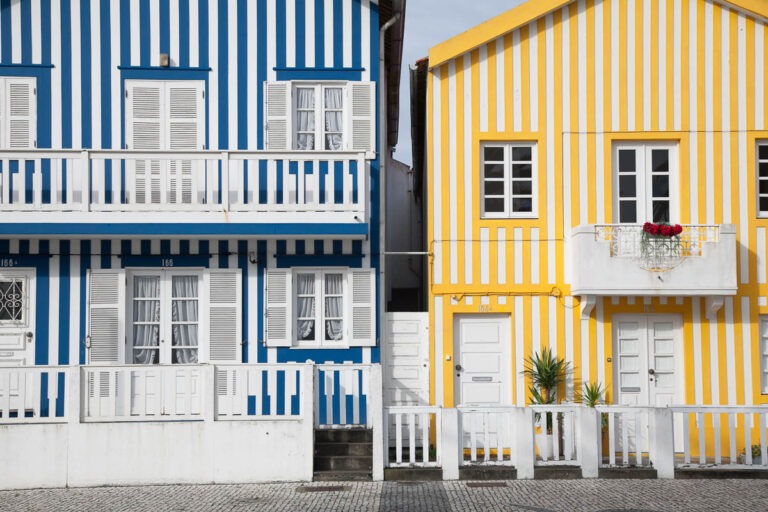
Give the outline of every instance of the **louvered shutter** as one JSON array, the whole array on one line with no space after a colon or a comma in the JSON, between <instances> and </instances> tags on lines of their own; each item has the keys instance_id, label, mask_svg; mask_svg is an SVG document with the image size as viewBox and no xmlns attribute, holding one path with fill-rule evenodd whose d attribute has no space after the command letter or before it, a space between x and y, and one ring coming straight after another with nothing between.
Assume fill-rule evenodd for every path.
<instances>
[{"instance_id":1,"label":"louvered shutter","mask_svg":"<svg viewBox=\"0 0 768 512\"><path fill-rule=\"evenodd\" d=\"M349 150L356 151L375 151L376 145L375 138L376 132L375 119L376 93L375 82L350 82L348 86L348 97L350 98L348 112L350 133L347 138L349 145Z\"/></svg>"},{"instance_id":2,"label":"louvered shutter","mask_svg":"<svg viewBox=\"0 0 768 512\"><path fill-rule=\"evenodd\" d=\"M193 81L167 82L166 95L168 130L168 150L193 150L204 149L202 120L204 113L203 82ZM173 204L192 204L193 186L193 167L199 163L186 160L171 160L169 171L169 202Z\"/></svg>"},{"instance_id":3,"label":"louvered shutter","mask_svg":"<svg viewBox=\"0 0 768 512\"><path fill-rule=\"evenodd\" d=\"M350 293L350 298L347 318L351 320L351 327L350 346L376 346L375 336L376 332L375 303L376 297L375 276L374 269L356 269L349 271L348 278Z\"/></svg>"},{"instance_id":4,"label":"louvered shutter","mask_svg":"<svg viewBox=\"0 0 768 512\"><path fill-rule=\"evenodd\" d=\"M7 78L5 85L5 111L7 127L5 146L9 148L32 148L36 146L36 87L34 78Z\"/></svg>"},{"instance_id":5,"label":"louvered shutter","mask_svg":"<svg viewBox=\"0 0 768 512\"><path fill-rule=\"evenodd\" d=\"M90 270L89 275L88 302L88 326L87 335L90 340L90 347L88 351L88 363L122 363L124 359L125 325L125 270Z\"/></svg>"},{"instance_id":6,"label":"louvered shutter","mask_svg":"<svg viewBox=\"0 0 768 512\"><path fill-rule=\"evenodd\" d=\"M266 275L266 345L274 347L288 347L292 345L293 338L292 327L293 323L292 312L293 293L292 286L292 272L288 269L280 269L278 270L267 270Z\"/></svg>"},{"instance_id":7,"label":"louvered shutter","mask_svg":"<svg viewBox=\"0 0 768 512\"><path fill-rule=\"evenodd\" d=\"M284 81L282 82L266 82L264 86L265 88L265 110L266 114L265 119L266 149L282 151L292 149L291 122L292 107L291 94L291 82Z\"/></svg>"},{"instance_id":8,"label":"louvered shutter","mask_svg":"<svg viewBox=\"0 0 768 512\"><path fill-rule=\"evenodd\" d=\"M237 269L208 270L208 321L209 347L209 361L217 363L241 363L242 355L241 345L242 341L242 284L241 271Z\"/></svg>"},{"instance_id":9,"label":"louvered shutter","mask_svg":"<svg viewBox=\"0 0 768 512\"><path fill-rule=\"evenodd\" d=\"M164 93L162 82L136 81L126 81L126 144L128 149L139 150L161 150L165 144L162 117L162 105ZM141 204L159 204L161 200L161 175L160 168L161 162L157 160L139 160L134 162L135 181L134 202Z\"/></svg>"}]
</instances>

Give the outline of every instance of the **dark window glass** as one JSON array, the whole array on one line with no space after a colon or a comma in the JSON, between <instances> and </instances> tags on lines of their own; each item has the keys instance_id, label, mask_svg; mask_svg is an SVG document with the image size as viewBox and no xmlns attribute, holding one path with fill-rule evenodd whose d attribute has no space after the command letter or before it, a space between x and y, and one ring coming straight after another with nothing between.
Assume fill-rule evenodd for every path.
<instances>
[{"instance_id":1,"label":"dark window glass","mask_svg":"<svg viewBox=\"0 0 768 512\"><path fill-rule=\"evenodd\" d=\"M669 151L665 149L656 149L652 151L652 169L654 173L669 173Z\"/></svg>"},{"instance_id":2,"label":"dark window glass","mask_svg":"<svg viewBox=\"0 0 768 512\"><path fill-rule=\"evenodd\" d=\"M635 201L621 201L619 205L620 214L619 223L633 223L637 222L637 210Z\"/></svg>"},{"instance_id":3,"label":"dark window glass","mask_svg":"<svg viewBox=\"0 0 768 512\"><path fill-rule=\"evenodd\" d=\"M504 181L485 181L485 195L504 195Z\"/></svg>"},{"instance_id":4,"label":"dark window glass","mask_svg":"<svg viewBox=\"0 0 768 512\"><path fill-rule=\"evenodd\" d=\"M768 162L761 162L759 165L759 175L762 177L768 177Z\"/></svg>"},{"instance_id":5,"label":"dark window glass","mask_svg":"<svg viewBox=\"0 0 768 512\"><path fill-rule=\"evenodd\" d=\"M669 213L669 207L670 209L669 201L665 200L663 201L653 201L652 207L653 209L653 217L652 222L656 223L661 222L670 222Z\"/></svg>"},{"instance_id":6,"label":"dark window glass","mask_svg":"<svg viewBox=\"0 0 768 512\"><path fill-rule=\"evenodd\" d=\"M768 194L768 180L759 180L759 193L762 194Z\"/></svg>"},{"instance_id":7,"label":"dark window glass","mask_svg":"<svg viewBox=\"0 0 768 512\"><path fill-rule=\"evenodd\" d=\"M619 176L619 197L629 197L633 198L636 197L636 177L629 175Z\"/></svg>"},{"instance_id":8,"label":"dark window glass","mask_svg":"<svg viewBox=\"0 0 768 512\"><path fill-rule=\"evenodd\" d=\"M652 177L652 193L654 198L664 198L669 197L669 175L657 175Z\"/></svg>"},{"instance_id":9,"label":"dark window glass","mask_svg":"<svg viewBox=\"0 0 768 512\"><path fill-rule=\"evenodd\" d=\"M760 205L760 211L766 213L764 212L768 212L768 197L761 197L759 201Z\"/></svg>"},{"instance_id":10,"label":"dark window glass","mask_svg":"<svg viewBox=\"0 0 768 512\"><path fill-rule=\"evenodd\" d=\"M532 195L532 182L528 180L523 181L514 181L512 184L512 193L515 195Z\"/></svg>"},{"instance_id":11,"label":"dark window glass","mask_svg":"<svg viewBox=\"0 0 768 512\"><path fill-rule=\"evenodd\" d=\"M768 160L768 144L763 144L758 146L759 152L759 158L762 160Z\"/></svg>"},{"instance_id":12,"label":"dark window glass","mask_svg":"<svg viewBox=\"0 0 768 512\"><path fill-rule=\"evenodd\" d=\"M512 167L512 176L515 178L532 178L532 164L514 164Z\"/></svg>"},{"instance_id":13,"label":"dark window glass","mask_svg":"<svg viewBox=\"0 0 768 512\"><path fill-rule=\"evenodd\" d=\"M504 164L487 164L484 166L485 172L485 178L504 178Z\"/></svg>"},{"instance_id":14,"label":"dark window glass","mask_svg":"<svg viewBox=\"0 0 768 512\"><path fill-rule=\"evenodd\" d=\"M512 212L532 212L532 200L529 198L514 198L512 202Z\"/></svg>"},{"instance_id":15,"label":"dark window glass","mask_svg":"<svg viewBox=\"0 0 768 512\"><path fill-rule=\"evenodd\" d=\"M636 172L635 150L619 150L619 173L632 173Z\"/></svg>"},{"instance_id":16,"label":"dark window glass","mask_svg":"<svg viewBox=\"0 0 768 512\"><path fill-rule=\"evenodd\" d=\"M515 161L532 161L532 147L512 147L512 159Z\"/></svg>"},{"instance_id":17,"label":"dark window glass","mask_svg":"<svg viewBox=\"0 0 768 512\"><path fill-rule=\"evenodd\" d=\"M500 213L504 211L504 207L505 201L503 198L485 198L485 213Z\"/></svg>"},{"instance_id":18,"label":"dark window glass","mask_svg":"<svg viewBox=\"0 0 768 512\"><path fill-rule=\"evenodd\" d=\"M500 147L486 147L484 151L484 157L485 161L504 161L504 148Z\"/></svg>"}]
</instances>

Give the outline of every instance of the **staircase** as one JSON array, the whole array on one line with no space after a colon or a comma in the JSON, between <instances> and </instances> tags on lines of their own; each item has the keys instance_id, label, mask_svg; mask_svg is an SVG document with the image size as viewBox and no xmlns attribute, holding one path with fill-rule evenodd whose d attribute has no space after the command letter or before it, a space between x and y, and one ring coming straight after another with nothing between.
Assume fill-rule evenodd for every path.
<instances>
[{"instance_id":1,"label":"staircase","mask_svg":"<svg viewBox=\"0 0 768 512\"><path fill-rule=\"evenodd\" d=\"M373 478L371 472L372 464L372 430L360 428L354 429L315 429L314 468L314 481L369 481Z\"/></svg>"}]
</instances>

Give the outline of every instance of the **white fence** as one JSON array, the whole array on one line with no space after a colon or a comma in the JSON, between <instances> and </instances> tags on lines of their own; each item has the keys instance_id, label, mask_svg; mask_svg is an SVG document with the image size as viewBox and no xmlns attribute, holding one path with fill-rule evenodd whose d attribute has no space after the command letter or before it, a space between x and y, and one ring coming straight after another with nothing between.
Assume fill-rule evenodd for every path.
<instances>
[{"instance_id":1,"label":"white fence","mask_svg":"<svg viewBox=\"0 0 768 512\"><path fill-rule=\"evenodd\" d=\"M280 419L292 418L301 415L307 397L302 395L302 383L307 379L312 379L312 374L306 365L289 363L283 364L231 365L219 365L215 366L216 392L216 418L233 420L240 419L245 420L261 418Z\"/></svg>"},{"instance_id":2,"label":"white fence","mask_svg":"<svg viewBox=\"0 0 768 512\"><path fill-rule=\"evenodd\" d=\"M365 212L367 203L368 175L365 153L335 153L331 156L317 152L218 151L46 150L19 151L0 150L0 211L157 211L161 210L270 212L299 211L316 212L331 211Z\"/></svg>"},{"instance_id":3,"label":"white fence","mask_svg":"<svg viewBox=\"0 0 768 512\"><path fill-rule=\"evenodd\" d=\"M582 406L570 405L537 405L530 408L534 411L537 426L536 443L537 452L536 465L557 465L561 464L570 465L579 463L576 439L577 421L576 414Z\"/></svg>"},{"instance_id":4,"label":"white fence","mask_svg":"<svg viewBox=\"0 0 768 512\"><path fill-rule=\"evenodd\" d=\"M441 463L440 443L432 444L432 429L434 424L434 439L442 439L442 425L441 408L434 406L399 406L399 407L384 407L384 442L385 466L390 467L439 467Z\"/></svg>"},{"instance_id":5,"label":"white fence","mask_svg":"<svg viewBox=\"0 0 768 512\"><path fill-rule=\"evenodd\" d=\"M0 424L39 423L60 423L66 421L66 385L67 367L53 366L39 366L37 367L0 367Z\"/></svg>"},{"instance_id":6,"label":"white fence","mask_svg":"<svg viewBox=\"0 0 768 512\"><path fill-rule=\"evenodd\" d=\"M512 419L513 407L483 407L459 406L459 439L461 439L461 451L460 464L465 465L480 463L488 465L512 465L514 431L512 425Z\"/></svg>"},{"instance_id":7,"label":"white fence","mask_svg":"<svg viewBox=\"0 0 768 512\"><path fill-rule=\"evenodd\" d=\"M599 414L601 432L600 455L601 467L651 467L649 431L650 412L653 408L647 407L625 406L611 406L599 405L595 407Z\"/></svg>"},{"instance_id":8,"label":"white fence","mask_svg":"<svg viewBox=\"0 0 768 512\"><path fill-rule=\"evenodd\" d=\"M315 427L320 428L330 428L360 426L371 426L372 417L369 408L371 396L370 391L370 365L346 364L317 364L315 368L315 408L316 414Z\"/></svg>"}]
</instances>

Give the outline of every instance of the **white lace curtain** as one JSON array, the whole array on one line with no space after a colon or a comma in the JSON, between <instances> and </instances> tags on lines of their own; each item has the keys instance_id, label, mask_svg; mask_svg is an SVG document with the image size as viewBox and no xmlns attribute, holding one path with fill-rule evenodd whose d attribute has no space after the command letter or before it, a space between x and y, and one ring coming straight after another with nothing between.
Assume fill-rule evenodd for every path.
<instances>
[{"instance_id":1,"label":"white lace curtain","mask_svg":"<svg viewBox=\"0 0 768 512\"><path fill-rule=\"evenodd\" d=\"M325 100L325 130L326 134L325 149L337 151L342 150L343 138L343 110L343 96L341 88L326 88L324 92Z\"/></svg>"},{"instance_id":2,"label":"white lace curtain","mask_svg":"<svg viewBox=\"0 0 768 512\"><path fill-rule=\"evenodd\" d=\"M299 318L297 324L298 334L299 340L310 340L314 339L314 297L314 274L298 274L297 289L298 298L297 303L297 318Z\"/></svg>"},{"instance_id":3,"label":"white lace curtain","mask_svg":"<svg viewBox=\"0 0 768 512\"><path fill-rule=\"evenodd\" d=\"M343 322L341 318L343 314L343 277L341 274L329 274L325 276L325 314L326 318L325 322L326 340L341 340L343 335ZM328 318L334 318L329 320Z\"/></svg>"},{"instance_id":4,"label":"white lace curtain","mask_svg":"<svg viewBox=\"0 0 768 512\"><path fill-rule=\"evenodd\" d=\"M297 88L297 125L296 129L297 137L297 148L300 150L315 150L315 114L314 110L315 106L315 93L314 89L308 88Z\"/></svg>"},{"instance_id":5,"label":"white lace curtain","mask_svg":"<svg viewBox=\"0 0 768 512\"><path fill-rule=\"evenodd\" d=\"M138 364L158 364L159 360L160 300L160 276L135 276L133 280L134 286L133 294L134 298L133 305L133 326L134 362Z\"/></svg>"},{"instance_id":6,"label":"white lace curtain","mask_svg":"<svg viewBox=\"0 0 768 512\"><path fill-rule=\"evenodd\" d=\"M197 276L172 276L172 362L185 364L198 362L198 281Z\"/></svg>"}]
</instances>

